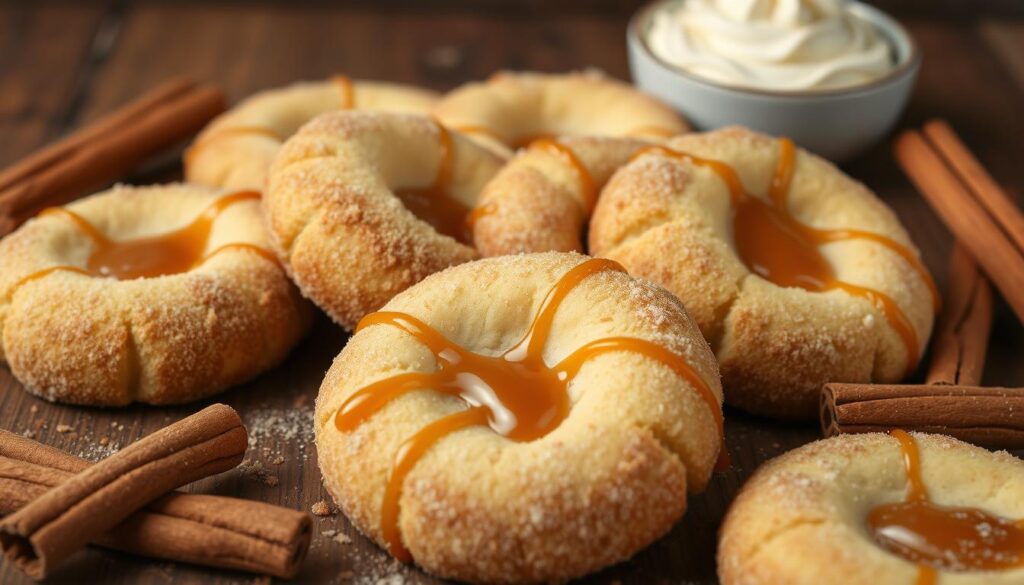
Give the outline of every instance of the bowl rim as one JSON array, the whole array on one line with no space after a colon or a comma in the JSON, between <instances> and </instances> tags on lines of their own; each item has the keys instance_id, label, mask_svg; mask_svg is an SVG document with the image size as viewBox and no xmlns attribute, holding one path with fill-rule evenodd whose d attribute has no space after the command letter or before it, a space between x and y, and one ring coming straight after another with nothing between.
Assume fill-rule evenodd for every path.
<instances>
[{"instance_id":1,"label":"bowl rim","mask_svg":"<svg viewBox=\"0 0 1024 585\"><path fill-rule=\"evenodd\" d=\"M800 99L834 97L847 97L872 92L897 81L918 69L922 60L922 55L915 40L898 20L878 8L857 0L849 3L865 13L871 20L892 43L905 42L907 53L893 69L884 75L867 83L833 89L805 90L775 90L745 87L719 83L697 75L667 62L650 49L644 34L640 30L641 26L649 23L654 12L665 5L681 0L652 0L635 12L627 24L627 43L635 46L660 67L693 83L718 90L737 94L784 99L795 98ZM891 38L895 33L896 39Z\"/></svg>"}]
</instances>

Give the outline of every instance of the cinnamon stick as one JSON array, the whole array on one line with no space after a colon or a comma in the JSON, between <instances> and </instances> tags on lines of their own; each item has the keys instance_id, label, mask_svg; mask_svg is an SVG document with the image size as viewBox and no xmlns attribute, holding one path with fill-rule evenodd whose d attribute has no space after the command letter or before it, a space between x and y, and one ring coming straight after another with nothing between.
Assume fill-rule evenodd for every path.
<instances>
[{"instance_id":1,"label":"cinnamon stick","mask_svg":"<svg viewBox=\"0 0 1024 585\"><path fill-rule=\"evenodd\" d=\"M982 446L991 448L1018 449L1024 448L1024 388L994 388L936 385L896 385L831 383L825 385L822 403L822 429L825 436L847 433L881 432L896 428L949 435Z\"/></svg>"},{"instance_id":2,"label":"cinnamon stick","mask_svg":"<svg viewBox=\"0 0 1024 585\"><path fill-rule=\"evenodd\" d=\"M126 105L16 164L0 173L0 236L45 207L63 204L91 190L101 187L132 169L147 157L180 141L196 132L226 107L223 93L211 86L201 86L184 79L175 79L164 84Z\"/></svg>"},{"instance_id":3,"label":"cinnamon stick","mask_svg":"<svg viewBox=\"0 0 1024 585\"><path fill-rule=\"evenodd\" d=\"M101 537L141 508L169 491L192 481L233 468L240 463L247 445L247 434L237 413L226 405L216 404L146 437L108 458L75 475L0 521L0 546L8 558L33 578L42 579L51 568L88 543Z\"/></svg>"},{"instance_id":4,"label":"cinnamon stick","mask_svg":"<svg viewBox=\"0 0 1024 585\"><path fill-rule=\"evenodd\" d=\"M1024 253L1006 233L1002 224L978 200L982 198L999 198L998 194L989 193L979 198L946 163L942 156L918 132L910 130L900 135L895 144L896 158L912 181L960 242L972 255L1010 305L1020 320L1024 322ZM975 188L984 189L990 188L982 183L975 183ZM961 156L950 150L949 156ZM1020 215L1015 208L1011 215Z\"/></svg>"},{"instance_id":5,"label":"cinnamon stick","mask_svg":"<svg viewBox=\"0 0 1024 585\"><path fill-rule=\"evenodd\" d=\"M970 254L955 242L950 262L949 275L944 307L933 340L931 365L926 380L926 384L941 384L975 386L980 385L987 351L993 309L991 291L987 281L980 273Z\"/></svg>"},{"instance_id":6,"label":"cinnamon stick","mask_svg":"<svg viewBox=\"0 0 1024 585\"><path fill-rule=\"evenodd\" d=\"M948 123L943 120L931 120L923 126L923 134L959 177L962 182L968 186L982 205L1002 228L1010 240L1014 242L1020 251L1024 251L1024 216L1014 201L996 181L966 146Z\"/></svg>"},{"instance_id":7,"label":"cinnamon stick","mask_svg":"<svg viewBox=\"0 0 1024 585\"><path fill-rule=\"evenodd\" d=\"M294 578L308 549L311 536L311 519L306 513L260 502L224 497L173 492L156 500L92 542L101 546L144 556L208 566L241 570L285 578ZM90 462L0 429L0 516L12 513L89 467Z\"/></svg>"}]
</instances>

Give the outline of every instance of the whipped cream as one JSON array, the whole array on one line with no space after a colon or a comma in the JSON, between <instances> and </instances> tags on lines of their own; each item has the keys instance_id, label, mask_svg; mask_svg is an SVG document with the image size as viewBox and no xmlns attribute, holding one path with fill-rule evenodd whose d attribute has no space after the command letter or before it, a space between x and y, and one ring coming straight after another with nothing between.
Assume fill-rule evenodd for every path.
<instances>
[{"instance_id":1,"label":"whipped cream","mask_svg":"<svg viewBox=\"0 0 1024 585\"><path fill-rule=\"evenodd\" d=\"M679 3L669 5L655 14L647 39L651 51L661 59L688 72L722 84L759 89L789 91L839 88L865 84L886 74L895 67L892 47L871 23L857 14L855 7L843 0L684 0Z\"/></svg>"}]
</instances>

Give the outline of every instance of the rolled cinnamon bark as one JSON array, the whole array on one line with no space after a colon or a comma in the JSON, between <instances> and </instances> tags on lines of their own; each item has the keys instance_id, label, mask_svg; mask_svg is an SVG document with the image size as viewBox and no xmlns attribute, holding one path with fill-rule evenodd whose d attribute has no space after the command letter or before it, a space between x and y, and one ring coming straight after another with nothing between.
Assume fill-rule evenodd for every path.
<instances>
[{"instance_id":1,"label":"rolled cinnamon bark","mask_svg":"<svg viewBox=\"0 0 1024 585\"><path fill-rule=\"evenodd\" d=\"M183 79L176 79L162 85L5 170L0 171L0 237L45 207L60 205L116 179L150 156L179 142L202 128L206 123L225 109L225 98L219 89Z\"/></svg>"},{"instance_id":2,"label":"rolled cinnamon bark","mask_svg":"<svg viewBox=\"0 0 1024 585\"><path fill-rule=\"evenodd\" d=\"M306 554L311 538L311 520L307 513L263 503L227 497L173 493L157 499L98 539L93 544L145 556L201 565L241 570L285 578L294 578ZM0 516L12 513L89 467L90 462L0 429Z\"/></svg>"},{"instance_id":3,"label":"rolled cinnamon bark","mask_svg":"<svg viewBox=\"0 0 1024 585\"><path fill-rule=\"evenodd\" d=\"M9 559L33 578L42 579L51 568L91 541L96 540L144 506L171 490L192 481L231 469L240 463L247 446L247 434L237 413L226 405L216 404L146 437L108 458L69 478L0 522L0 545Z\"/></svg>"},{"instance_id":4,"label":"rolled cinnamon bark","mask_svg":"<svg viewBox=\"0 0 1024 585\"><path fill-rule=\"evenodd\" d=\"M1024 449L1024 389L933 385L899 385L830 383L825 385L821 402L822 432L827 437L847 433L884 432L894 428L949 435L979 445L991 448Z\"/></svg>"},{"instance_id":5,"label":"rolled cinnamon bark","mask_svg":"<svg viewBox=\"0 0 1024 585\"><path fill-rule=\"evenodd\" d=\"M986 278L981 274L969 253L958 243L954 243L950 261L949 276L944 308L933 340L931 364L926 379L926 384L943 384L976 386L981 383L987 350L993 310L991 289Z\"/></svg>"}]
</instances>

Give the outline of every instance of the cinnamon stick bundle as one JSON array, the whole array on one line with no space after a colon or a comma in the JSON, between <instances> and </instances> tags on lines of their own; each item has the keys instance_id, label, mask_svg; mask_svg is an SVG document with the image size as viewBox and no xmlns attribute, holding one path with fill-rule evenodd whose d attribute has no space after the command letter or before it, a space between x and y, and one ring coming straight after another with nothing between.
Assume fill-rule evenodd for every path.
<instances>
[{"instance_id":1,"label":"cinnamon stick bundle","mask_svg":"<svg viewBox=\"0 0 1024 585\"><path fill-rule=\"evenodd\" d=\"M144 556L209 566L241 570L285 578L294 577L308 549L311 537L311 521L307 513L258 502L225 497L173 492L160 498L92 542L101 546ZM89 467L90 462L20 436L0 430L0 516L12 513Z\"/></svg>"},{"instance_id":2,"label":"cinnamon stick bundle","mask_svg":"<svg viewBox=\"0 0 1024 585\"><path fill-rule=\"evenodd\" d=\"M829 383L824 388L821 417L824 435L831 436L842 433L884 432L896 428L949 435L984 447L1012 449L1024 448L1024 389L932 385L898 385Z\"/></svg>"},{"instance_id":3,"label":"cinnamon stick bundle","mask_svg":"<svg viewBox=\"0 0 1024 585\"><path fill-rule=\"evenodd\" d=\"M894 144L896 159L927 201L962 245L967 249L999 290L1019 319L1024 323L1024 219L1021 212L1008 196L943 121L931 121L923 134L910 130L903 132Z\"/></svg>"},{"instance_id":4,"label":"cinnamon stick bundle","mask_svg":"<svg viewBox=\"0 0 1024 585\"><path fill-rule=\"evenodd\" d=\"M98 120L0 172L0 237L14 229L19 224L45 207L62 204L114 180L129 171L149 156L175 144L196 132L225 108L225 98L220 90L180 78L168 82Z\"/></svg>"},{"instance_id":5,"label":"cinnamon stick bundle","mask_svg":"<svg viewBox=\"0 0 1024 585\"><path fill-rule=\"evenodd\" d=\"M933 341L931 363L926 380L926 384L939 384L975 386L980 385L987 351L993 311L991 288L970 255L959 243L955 243L951 254L948 283L944 306Z\"/></svg>"},{"instance_id":6,"label":"cinnamon stick bundle","mask_svg":"<svg viewBox=\"0 0 1024 585\"><path fill-rule=\"evenodd\" d=\"M247 446L247 434L237 413L226 405L216 404L148 436L106 459L73 476L0 521L0 546L8 558L33 578L42 579L51 568L74 552L107 533L142 507L168 492L187 483L236 467L241 461Z\"/></svg>"}]
</instances>

